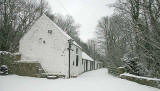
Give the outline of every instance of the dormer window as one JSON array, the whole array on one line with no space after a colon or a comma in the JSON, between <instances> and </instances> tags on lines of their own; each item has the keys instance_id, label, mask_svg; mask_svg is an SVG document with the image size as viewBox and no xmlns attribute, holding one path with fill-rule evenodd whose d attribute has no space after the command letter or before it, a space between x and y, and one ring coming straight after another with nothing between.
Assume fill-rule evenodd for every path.
<instances>
[{"instance_id":1,"label":"dormer window","mask_svg":"<svg viewBox=\"0 0 160 91\"><path fill-rule=\"evenodd\" d=\"M52 30L48 30L48 33L51 34L52 34Z\"/></svg>"}]
</instances>

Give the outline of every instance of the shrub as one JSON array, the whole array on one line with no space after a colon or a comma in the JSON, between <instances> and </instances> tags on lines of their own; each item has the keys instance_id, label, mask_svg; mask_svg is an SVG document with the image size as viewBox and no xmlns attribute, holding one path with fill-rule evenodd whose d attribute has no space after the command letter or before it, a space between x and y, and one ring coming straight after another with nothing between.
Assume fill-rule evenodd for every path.
<instances>
[{"instance_id":1,"label":"shrub","mask_svg":"<svg viewBox=\"0 0 160 91\"><path fill-rule=\"evenodd\" d=\"M13 73L14 66L13 65L14 62L20 59L20 55L18 54L19 55L11 53L10 52L0 51L0 65L4 65L8 66L8 73L11 74Z\"/></svg>"}]
</instances>

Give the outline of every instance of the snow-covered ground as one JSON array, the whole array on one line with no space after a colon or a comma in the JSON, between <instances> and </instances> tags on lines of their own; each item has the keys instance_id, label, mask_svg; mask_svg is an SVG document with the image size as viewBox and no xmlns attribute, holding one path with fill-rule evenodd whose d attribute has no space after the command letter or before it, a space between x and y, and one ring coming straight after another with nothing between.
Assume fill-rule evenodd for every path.
<instances>
[{"instance_id":1,"label":"snow-covered ground","mask_svg":"<svg viewBox=\"0 0 160 91\"><path fill-rule=\"evenodd\" d=\"M80 76L76 78L68 79L58 79L54 80L42 78L37 78L20 76L14 75L4 76L0 76L0 91L160 91L160 89L158 89L151 87L143 85L138 84L134 82L132 82L122 79L114 77L108 74L107 69L100 69L98 70L92 71L85 73Z\"/></svg>"}]
</instances>

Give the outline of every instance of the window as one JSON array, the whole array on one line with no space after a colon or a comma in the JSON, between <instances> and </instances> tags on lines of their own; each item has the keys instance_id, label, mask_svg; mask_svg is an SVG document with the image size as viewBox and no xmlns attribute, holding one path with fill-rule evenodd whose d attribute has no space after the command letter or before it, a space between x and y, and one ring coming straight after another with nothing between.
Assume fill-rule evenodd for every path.
<instances>
[{"instance_id":1,"label":"window","mask_svg":"<svg viewBox=\"0 0 160 91\"><path fill-rule=\"evenodd\" d=\"M78 66L79 57L78 54L78 48L76 48L76 66Z\"/></svg>"},{"instance_id":2,"label":"window","mask_svg":"<svg viewBox=\"0 0 160 91\"><path fill-rule=\"evenodd\" d=\"M78 54L78 48L76 48L76 54Z\"/></svg>"},{"instance_id":3,"label":"window","mask_svg":"<svg viewBox=\"0 0 160 91\"><path fill-rule=\"evenodd\" d=\"M82 65L83 63L83 58L82 60Z\"/></svg>"},{"instance_id":4,"label":"window","mask_svg":"<svg viewBox=\"0 0 160 91\"><path fill-rule=\"evenodd\" d=\"M86 71L88 71L88 61L86 61Z\"/></svg>"},{"instance_id":5,"label":"window","mask_svg":"<svg viewBox=\"0 0 160 91\"><path fill-rule=\"evenodd\" d=\"M92 62L90 62L90 70L92 70Z\"/></svg>"},{"instance_id":6,"label":"window","mask_svg":"<svg viewBox=\"0 0 160 91\"><path fill-rule=\"evenodd\" d=\"M74 60L73 62L73 67L74 65Z\"/></svg>"},{"instance_id":7,"label":"window","mask_svg":"<svg viewBox=\"0 0 160 91\"><path fill-rule=\"evenodd\" d=\"M79 57L80 56L76 55L76 66L78 66Z\"/></svg>"},{"instance_id":8,"label":"window","mask_svg":"<svg viewBox=\"0 0 160 91\"><path fill-rule=\"evenodd\" d=\"M47 42L43 41L44 44Z\"/></svg>"},{"instance_id":9,"label":"window","mask_svg":"<svg viewBox=\"0 0 160 91\"><path fill-rule=\"evenodd\" d=\"M52 34L52 30L48 30L48 33L51 34Z\"/></svg>"}]
</instances>

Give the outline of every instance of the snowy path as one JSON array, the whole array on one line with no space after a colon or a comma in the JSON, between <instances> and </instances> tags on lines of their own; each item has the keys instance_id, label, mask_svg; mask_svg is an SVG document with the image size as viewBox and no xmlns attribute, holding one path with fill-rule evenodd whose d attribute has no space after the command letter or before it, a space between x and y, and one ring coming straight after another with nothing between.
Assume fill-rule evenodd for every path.
<instances>
[{"instance_id":1,"label":"snowy path","mask_svg":"<svg viewBox=\"0 0 160 91\"><path fill-rule=\"evenodd\" d=\"M0 91L160 91L160 89L153 88L148 86L141 85L136 83L121 79L110 76L107 72L107 69L100 69L98 70L97 70L85 73L77 78L67 79L62 79L52 80L41 78L26 77L13 75L7 76L0 76Z\"/></svg>"}]
</instances>

